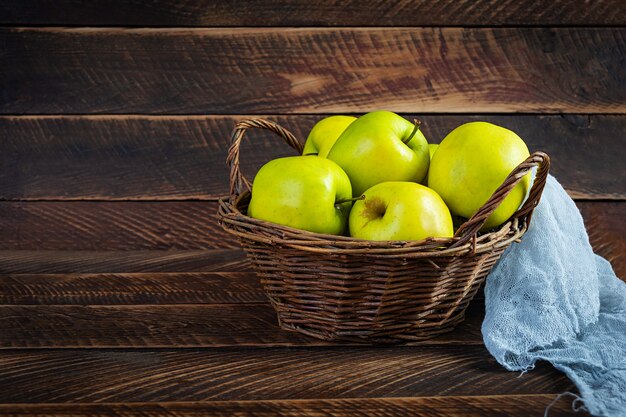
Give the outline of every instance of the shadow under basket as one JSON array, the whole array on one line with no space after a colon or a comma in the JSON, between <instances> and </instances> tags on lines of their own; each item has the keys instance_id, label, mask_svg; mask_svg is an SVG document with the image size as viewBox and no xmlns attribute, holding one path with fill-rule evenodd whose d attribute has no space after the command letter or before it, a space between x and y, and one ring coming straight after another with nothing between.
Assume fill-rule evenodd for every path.
<instances>
[{"instance_id":1,"label":"shadow under basket","mask_svg":"<svg viewBox=\"0 0 626 417\"><path fill-rule=\"evenodd\" d=\"M289 132L275 123L260 118L239 122L234 131L227 161L230 168L230 196L219 201L219 222L225 230L237 236L276 311L281 328L298 332L327 341L382 343L425 340L450 331L464 319L464 312L491 269L509 245L523 236L545 185L550 165L549 156L538 151L516 167L479 211L461 226L453 238L432 238L420 241L369 241L339 236L312 233L252 218L246 215L250 194L250 183L241 173L239 167L239 148L245 131L250 128L269 129L281 137L300 155L303 145ZM489 216L520 181L536 165L538 169L528 197L520 209L503 225L484 233L479 231Z\"/></svg>"}]
</instances>

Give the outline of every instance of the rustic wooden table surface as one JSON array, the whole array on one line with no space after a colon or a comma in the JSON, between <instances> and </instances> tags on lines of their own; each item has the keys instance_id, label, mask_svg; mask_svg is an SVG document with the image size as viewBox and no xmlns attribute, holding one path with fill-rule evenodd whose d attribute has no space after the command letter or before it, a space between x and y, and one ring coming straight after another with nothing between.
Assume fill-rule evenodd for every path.
<instances>
[{"instance_id":1,"label":"rustic wooden table surface","mask_svg":"<svg viewBox=\"0 0 626 417\"><path fill-rule=\"evenodd\" d=\"M545 363L525 375L504 371L484 349L480 329L485 304L480 295L471 305L466 321L455 332L427 342L395 347L332 345L278 329L272 309L237 244L216 225L216 199L226 191L227 175L224 160L233 123L250 115L263 115L288 127L301 139L321 116L334 113L358 114L381 107L421 119L428 139L438 143L454 126L470 120L487 120L516 130L533 150L544 150L553 157L553 171L580 207L596 251L610 259L619 276L626 277L626 28L626 5L621 0L575 1L403 0L395 2L362 1L138 1L3 0L0 5L0 415L156 415L293 415L389 416L394 415L540 415L557 394L574 388L568 379ZM244 171L251 173L265 160L291 152L271 135L256 133L243 146ZM570 401L562 398L550 411L550 415L571 414Z\"/></svg>"}]
</instances>

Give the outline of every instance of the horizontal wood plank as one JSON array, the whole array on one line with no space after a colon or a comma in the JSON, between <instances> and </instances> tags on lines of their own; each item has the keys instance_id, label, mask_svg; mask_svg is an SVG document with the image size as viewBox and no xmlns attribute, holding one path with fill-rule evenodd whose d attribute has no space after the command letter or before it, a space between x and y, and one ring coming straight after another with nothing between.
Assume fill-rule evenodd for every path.
<instances>
[{"instance_id":1,"label":"horizontal wood plank","mask_svg":"<svg viewBox=\"0 0 626 417\"><path fill-rule=\"evenodd\" d=\"M241 250L153 251L36 251L17 250L13 251L0 251L0 274L15 273L96 273L161 272L227 272L250 271L249 265Z\"/></svg>"},{"instance_id":2,"label":"horizontal wood plank","mask_svg":"<svg viewBox=\"0 0 626 417\"><path fill-rule=\"evenodd\" d=\"M252 272L211 272L165 273L149 272L151 273L53 274L14 274L0 275L0 305L142 305L165 304L228 304L265 303L269 302L263 291L258 277Z\"/></svg>"},{"instance_id":3,"label":"horizontal wood plank","mask_svg":"<svg viewBox=\"0 0 626 417\"><path fill-rule=\"evenodd\" d=\"M595 252L610 261L617 276L626 281L626 204L622 203L605 203L599 204L588 202L578 202L577 204L581 211L584 219L590 242Z\"/></svg>"},{"instance_id":4,"label":"horizontal wood plank","mask_svg":"<svg viewBox=\"0 0 626 417\"><path fill-rule=\"evenodd\" d=\"M152 255L158 257L164 254L159 250L181 250L180 255L185 257L204 256L199 250L239 248L237 240L222 230L216 223L216 202L0 202L0 251L37 251L126 251L157 250ZM626 278L626 221L626 202L577 201L585 221L591 242L596 252L609 260L619 276ZM11 252L12 256L3 262L0 252L0 268L5 264L5 272L68 272L69 270L58 270L62 263L63 256L51 259L46 252L42 252L33 265L27 265L34 260L29 255L38 256L37 252L17 253ZM126 255L107 253L102 254L108 257L112 269L108 270L104 258L100 264L91 256L91 267L79 271L120 272L130 272L117 265ZM220 271L231 268L220 260L216 260L215 270ZM88 281L94 284L93 290L100 288L101 279ZM160 262L157 260L149 261L149 253L145 253L142 262ZM45 259L51 260L50 270L45 270ZM121 264L133 268L138 268L127 263L135 254ZM15 262L12 267L6 263L10 258ZM76 259L85 259L85 254L80 253ZM195 251L195 256L191 253L185 254L185 250ZM17 257L25 260L19 265ZM54 279L48 284L55 286Z\"/></svg>"},{"instance_id":5,"label":"horizontal wood plank","mask_svg":"<svg viewBox=\"0 0 626 417\"><path fill-rule=\"evenodd\" d=\"M192 250L229 249L240 248L237 239L223 230L218 224L217 215L218 203L213 201L192 202L84 202L75 201L71 202L0 202L0 250L170 250L183 249Z\"/></svg>"},{"instance_id":6,"label":"horizontal wood plank","mask_svg":"<svg viewBox=\"0 0 626 417\"><path fill-rule=\"evenodd\" d=\"M107 273L10 273L5 271L0 277L0 304L25 305L114 305L232 303L258 303L267 301L256 275L252 272L219 272L231 270L245 270L249 268L241 252L236 251L229 254L220 253L218 257L203 258L194 268L201 269L212 268L218 272L167 272L131 273L125 272ZM610 207L601 217L596 217L597 204L579 203L587 217L587 223L591 241L597 253L609 260L618 276L626 281L626 268L623 213L616 210L611 218L605 214L611 213ZM147 258L135 258L143 267L132 263L132 258L123 258L123 252L116 257L106 253L111 262L108 269L117 269L120 258L127 260L122 263L124 269L151 269L145 265L156 265L155 271L162 268L167 259L161 259L158 251L150 262ZM18 255L13 252L13 271L27 270L31 261L26 255L19 264ZM92 258L91 264L87 263L83 269L107 269L104 262L99 263ZM49 270L59 269L59 264L50 261ZM44 270L47 266L42 262L34 268ZM82 253L77 253L74 257L86 259ZM42 253L43 260L51 258ZM477 298L483 296L479 291ZM30 251L31 256L37 256Z\"/></svg>"},{"instance_id":7,"label":"horizontal wood plank","mask_svg":"<svg viewBox=\"0 0 626 417\"><path fill-rule=\"evenodd\" d=\"M0 349L17 348L181 348L243 346L324 346L328 343L299 334L282 330L278 326L275 312L268 302L257 304L134 305L102 306L0 306ZM484 314L482 302L478 300L467 314L467 320L454 331L432 340L411 343L415 345L482 345L481 325Z\"/></svg>"},{"instance_id":8,"label":"horizontal wood plank","mask_svg":"<svg viewBox=\"0 0 626 417\"><path fill-rule=\"evenodd\" d=\"M484 417L488 415L504 415L514 417L525 417L535 415L541 415L554 399L555 394L531 394L524 395L419 397L322 400L224 401L185 403L133 403L79 404L50 404L36 405L28 404L0 405L0 416L9 417L79 417L86 416L143 417L147 416L192 417L208 416L219 417L278 417L388 417L392 415L409 415L427 417L438 417L443 415L451 417ZM572 415L571 397L564 397L549 408L549 416L554 417ZM577 416L589 415L580 411Z\"/></svg>"},{"instance_id":9,"label":"horizontal wood plank","mask_svg":"<svg viewBox=\"0 0 626 417\"><path fill-rule=\"evenodd\" d=\"M236 122L252 116L106 116L0 117L0 173L0 200L70 199L125 200L212 199L227 192L228 176L225 162L230 133ZM626 115L431 115L405 114L408 119L419 117L423 123L423 131L431 143L438 143L456 126L471 121L484 120L509 128L523 137L531 150L542 150L550 154L553 160L552 171L574 198L626 199L626 168L623 162L626 151L626 142L621 139L626 123ZM242 147L242 170L251 177L263 163L273 158L293 154L293 150L269 132L250 131ZM302 141L315 123L326 115L298 115L288 116L266 115L267 119L273 120L290 129ZM144 212L148 219L153 215ZM110 212L101 214L110 217Z\"/></svg>"},{"instance_id":10,"label":"horizontal wood plank","mask_svg":"<svg viewBox=\"0 0 626 417\"><path fill-rule=\"evenodd\" d=\"M488 26L511 25L579 25L589 26L626 24L626 8L620 0L598 0L582 5L574 0L561 0L537 2L532 0L504 1L486 0L397 0L392 5L373 0L314 1L288 0L273 1L233 0L219 1L177 0L136 0L131 2L120 0L93 0L78 7L72 0L4 0L0 5L0 23L24 25L132 26L351 26Z\"/></svg>"},{"instance_id":11,"label":"horizontal wood plank","mask_svg":"<svg viewBox=\"0 0 626 417\"><path fill-rule=\"evenodd\" d=\"M247 349L243 348L187 350L56 350L4 351L0 357L0 403L119 402L140 402L262 400L291 399L331 399L350 398L536 394L557 394L574 387L565 376L545 363L539 363L533 371L523 375L503 369L482 346L417 346L413 347L369 347L350 349L343 347Z\"/></svg>"},{"instance_id":12,"label":"horizontal wood plank","mask_svg":"<svg viewBox=\"0 0 626 417\"><path fill-rule=\"evenodd\" d=\"M284 113L359 112L382 108L400 112L525 112L626 113L626 91L623 87L626 71L621 59L626 53L626 28L371 28L317 29L305 28L271 29L266 28L232 29L7 28L0 30L0 39L9 65L0 66L0 114L167 113L171 114L208 113L228 114L277 112Z\"/></svg>"}]
</instances>

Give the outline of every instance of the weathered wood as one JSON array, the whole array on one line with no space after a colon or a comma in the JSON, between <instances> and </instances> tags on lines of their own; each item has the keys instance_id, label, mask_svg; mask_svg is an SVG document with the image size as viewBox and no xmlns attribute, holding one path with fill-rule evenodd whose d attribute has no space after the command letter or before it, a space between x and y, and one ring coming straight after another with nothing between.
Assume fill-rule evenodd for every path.
<instances>
[{"instance_id":1,"label":"weathered wood","mask_svg":"<svg viewBox=\"0 0 626 417\"><path fill-rule=\"evenodd\" d=\"M0 137L7 138L0 142L0 197L4 199L196 199L211 199L226 192L228 180L225 158L230 138L230 133L239 117L206 117L202 116L166 117L122 116L84 117L63 116L59 117L0 117ZM290 155L294 152L270 135L251 135L253 140L247 141L243 154L245 172L253 172L270 158ZM305 118L308 128L312 127L314 118ZM306 133L300 129L300 137Z\"/></svg>"},{"instance_id":2,"label":"weathered wood","mask_svg":"<svg viewBox=\"0 0 626 417\"><path fill-rule=\"evenodd\" d=\"M249 266L241 250L173 251L37 251L18 250L16 251L0 251L0 274L15 273L95 273L102 272L106 273L151 272L233 272L249 270Z\"/></svg>"},{"instance_id":3,"label":"weathered wood","mask_svg":"<svg viewBox=\"0 0 626 417\"><path fill-rule=\"evenodd\" d=\"M543 414L545 409L555 398L555 394L529 394L531 395L459 396L421 397L320 400L227 401L183 403L130 403L82 404L0 405L0 416L9 417L75 417L90 416L140 417L151 416L190 417L210 416L215 417L276 417L312 417L317 416L340 417L372 417L407 416L438 417L443 415L451 417L484 417L488 415L500 415L524 417ZM571 398L565 397L549 408L549 416L554 417L572 415ZM582 411L577 416L589 415Z\"/></svg>"},{"instance_id":4,"label":"weathered wood","mask_svg":"<svg viewBox=\"0 0 626 417\"><path fill-rule=\"evenodd\" d=\"M236 121L250 116L108 116L0 117L0 178L0 199L151 199L211 199L226 192L228 181L225 161L230 133ZM539 115L427 115L408 114L407 119L418 117L423 121L423 129L430 142L438 143L455 127L468 121L483 120L502 125L520 134L532 150L544 150L552 156L552 173L561 181L572 196L581 198L626 199L626 168L623 163L626 142L621 139L626 123L626 115L573 115L561 116ZM252 131L242 147L242 165L244 173L252 176L262 164L275 157L291 155L293 151L270 133ZM314 123L326 115L265 116L287 127L303 140Z\"/></svg>"},{"instance_id":5,"label":"weathered wood","mask_svg":"<svg viewBox=\"0 0 626 417\"><path fill-rule=\"evenodd\" d=\"M320 399L473 395L556 394L572 389L572 383L562 374L545 363L539 363L534 370L520 377L519 373L505 371L482 346L416 346L412 347L369 347L350 349L344 347L248 349L244 348L190 350L58 350L4 351L0 357L0 403L116 402L135 401L151 402L235 400Z\"/></svg>"},{"instance_id":6,"label":"weathered wood","mask_svg":"<svg viewBox=\"0 0 626 417\"><path fill-rule=\"evenodd\" d=\"M392 5L373 0L314 1L288 0L275 1L231 0L217 2L192 0L122 1L93 0L78 7L72 0L4 0L0 5L0 23L26 25L131 26L370 26L488 26L511 25L581 25L585 26L626 25L626 9L623 2L616 0L598 0L582 4L574 0L564 0L537 2L530 0L509 1L483 0L407 0L395 1Z\"/></svg>"},{"instance_id":7,"label":"weathered wood","mask_svg":"<svg viewBox=\"0 0 626 417\"><path fill-rule=\"evenodd\" d=\"M266 302L259 304L130 305L104 306L20 306L16 305L0 306L0 349L15 348L182 348L240 346L323 346L329 344L300 334L283 331L278 327L275 310ZM411 343L415 345L482 345L481 325L484 315L482 302L478 300L467 314L468 319L453 332L428 341Z\"/></svg>"},{"instance_id":8,"label":"weathered wood","mask_svg":"<svg viewBox=\"0 0 626 417\"><path fill-rule=\"evenodd\" d=\"M578 202L577 204L582 213L591 244L595 252L604 257L611 262L613 268L616 273L622 280L626 281L626 204L622 203L604 203L600 204L588 202Z\"/></svg>"},{"instance_id":9,"label":"weathered wood","mask_svg":"<svg viewBox=\"0 0 626 417\"><path fill-rule=\"evenodd\" d=\"M268 303L258 278L253 272L219 272L157 273L146 273L62 274L16 274L0 275L0 305L111 305L189 304Z\"/></svg>"},{"instance_id":10,"label":"weathered wood","mask_svg":"<svg viewBox=\"0 0 626 417\"><path fill-rule=\"evenodd\" d=\"M85 221L89 214L70 210L78 225L82 225L82 229L64 229L63 222L51 222L38 228L25 223L17 227L21 230L30 229L30 234L17 233L12 235L13 228L8 226L0 228L0 248L28 248L32 250L0 250L0 273L20 273L123 272L165 272L214 271L223 272L249 270L242 251L228 250L144 251L113 252L104 250L128 249L137 242L107 241L104 235L83 235L85 228L89 231L92 224ZM586 223L592 245L597 253L607 258L612 264L619 277L626 278L626 273L624 215L626 204L621 202L577 202ZM190 248L203 239L214 239L217 247L222 241L226 248L236 244L231 239L216 228L214 236L197 235ZM103 251L50 250L59 248L76 249L94 249L93 237ZM115 227L120 224L112 220L110 227L114 234L125 232ZM69 204L72 208L77 202L67 203L27 203L48 206L56 204ZM172 247L180 247L188 243L173 240ZM123 206L130 203L97 203ZM120 217L126 215L125 210L119 210ZM94 226L95 230L104 230L104 228ZM9 203L0 203L1 207Z\"/></svg>"},{"instance_id":11,"label":"weathered wood","mask_svg":"<svg viewBox=\"0 0 626 417\"><path fill-rule=\"evenodd\" d=\"M171 273L151 272L149 273L70 273L52 274L48 273L28 274L8 274L0 275L0 304L21 305L125 305L226 303L261 303L267 301L257 276L252 272L175 272ZM611 261L618 276L626 281L626 270L623 257L624 252L623 233L621 228L611 229L608 223L606 228L598 230L591 235L600 242L610 233L620 233L621 240L613 246L599 247L598 252ZM246 268L244 259L236 263L240 269ZM483 298L480 290L475 298Z\"/></svg>"},{"instance_id":12,"label":"weathered wood","mask_svg":"<svg viewBox=\"0 0 626 417\"><path fill-rule=\"evenodd\" d=\"M0 306L0 348L130 348L145 347L158 348L169 347L173 348L217 346L277 346L308 345L308 337L282 331L278 328L275 312L268 303L261 304L183 305L158 306L154 305L134 306ZM310 342L315 345L320 343Z\"/></svg>"},{"instance_id":13,"label":"weathered wood","mask_svg":"<svg viewBox=\"0 0 626 417\"><path fill-rule=\"evenodd\" d=\"M0 202L0 250L167 250L178 249L183 250L240 248L237 239L223 230L217 223L217 202L87 202ZM592 243L602 255L607 256L618 262L626 237L626 225L621 219L626 218L626 202L588 202L578 201L578 205L588 223Z\"/></svg>"},{"instance_id":14,"label":"weathered wood","mask_svg":"<svg viewBox=\"0 0 626 417\"><path fill-rule=\"evenodd\" d=\"M238 240L224 231L217 223L217 202L210 201L194 202L74 202L0 202L0 250L121 250L214 249L239 248Z\"/></svg>"},{"instance_id":15,"label":"weathered wood","mask_svg":"<svg viewBox=\"0 0 626 417\"><path fill-rule=\"evenodd\" d=\"M545 112L626 113L625 67L621 59L626 53L626 28L386 28L314 29L306 28L278 29L181 29L7 28L0 31L0 41L11 65L0 66L0 114L113 113L216 113L225 114L277 112L282 113L360 112L380 108L403 112Z\"/></svg>"}]
</instances>

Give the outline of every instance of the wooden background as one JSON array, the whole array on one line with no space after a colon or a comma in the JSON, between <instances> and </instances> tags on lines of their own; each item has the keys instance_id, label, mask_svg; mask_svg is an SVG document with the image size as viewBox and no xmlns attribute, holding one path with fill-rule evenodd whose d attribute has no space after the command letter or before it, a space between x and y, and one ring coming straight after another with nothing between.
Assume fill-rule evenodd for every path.
<instances>
[{"instance_id":1,"label":"wooden background","mask_svg":"<svg viewBox=\"0 0 626 417\"><path fill-rule=\"evenodd\" d=\"M279 122L303 139L316 121L329 113L358 114L382 108L421 118L428 141L439 142L453 127L470 120L487 120L517 131L533 150L544 150L553 157L553 171L580 207L595 249L610 260L619 276L626 277L626 2L619 0L519 0L281 1L97 0L3 0L0 7L0 415L167 415L295 415L484 414L539 415L556 394L573 387L563 375L543 364L522 377L504 371L486 352L481 338L482 300L474 302L460 330L429 342L399 348L337 347L277 329L273 312L235 242L215 224L216 200L227 188L225 158L230 130L236 121L257 114ZM245 171L250 173L270 158L291 153L275 138L259 133L244 144ZM558 402L550 415L568 413L568 401Z\"/></svg>"}]
</instances>

